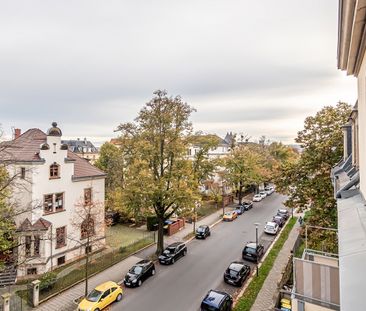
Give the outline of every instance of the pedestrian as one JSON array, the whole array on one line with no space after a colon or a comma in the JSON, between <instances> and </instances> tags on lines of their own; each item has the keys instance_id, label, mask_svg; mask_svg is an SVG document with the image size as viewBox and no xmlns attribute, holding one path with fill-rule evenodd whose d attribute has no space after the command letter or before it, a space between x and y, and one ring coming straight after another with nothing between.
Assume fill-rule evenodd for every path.
<instances>
[{"instance_id":1,"label":"pedestrian","mask_svg":"<svg viewBox=\"0 0 366 311\"><path fill-rule=\"evenodd\" d=\"M303 219L301 215L298 220L300 225L301 226L303 222Z\"/></svg>"}]
</instances>

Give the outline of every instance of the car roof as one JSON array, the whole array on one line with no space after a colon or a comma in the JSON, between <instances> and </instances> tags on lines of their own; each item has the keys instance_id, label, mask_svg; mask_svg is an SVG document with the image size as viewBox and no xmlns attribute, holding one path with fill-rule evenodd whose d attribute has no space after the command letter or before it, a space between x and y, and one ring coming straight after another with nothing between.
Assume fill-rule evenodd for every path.
<instances>
[{"instance_id":1,"label":"car roof","mask_svg":"<svg viewBox=\"0 0 366 311\"><path fill-rule=\"evenodd\" d=\"M142 260L136 263L135 266L144 266L149 264L153 262L152 261L144 259L145 260Z\"/></svg>"},{"instance_id":2,"label":"car roof","mask_svg":"<svg viewBox=\"0 0 366 311\"><path fill-rule=\"evenodd\" d=\"M171 244L168 246L168 248L173 247L175 248L176 247L182 244L185 244L182 242L175 242Z\"/></svg>"},{"instance_id":3,"label":"car roof","mask_svg":"<svg viewBox=\"0 0 366 311\"><path fill-rule=\"evenodd\" d=\"M266 225L274 226L278 225L274 222L267 222Z\"/></svg>"},{"instance_id":4,"label":"car roof","mask_svg":"<svg viewBox=\"0 0 366 311\"><path fill-rule=\"evenodd\" d=\"M255 194L254 196L259 196L261 194L257 193L259 194Z\"/></svg>"},{"instance_id":5,"label":"car roof","mask_svg":"<svg viewBox=\"0 0 366 311\"><path fill-rule=\"evenodd\" d=\"M246 247L252 248L256 248L256 243L254 242L248 242L250 243L246 244Z\"/></svg>"},{"instance_id":6,"label":"car roof","mask_svg":"<svg viewBox=\"0 0 366 311\"><path fill-rule=\"evenodd\" d=\"M243 263L245 262L235 261L231 263L228 268L231 270L238 271L240 271L245 264Z\"/></svg>"},{"instance_id":7,"label":"car roof","mask_svg":"<svg viewBox=\"0 0 366 311\"><path fill-rule=\"evenodd\" d=\"M210 290L207 295L204 299L203 302L211 306L213 306L218 307L222 301L227 295L226 293L214 290Z\"/></svg>"},{"instance_id":8,"label":"car roof","mask_svg":"<svg viewBox=\"0 0 366 311\"><path fill-rule=\"evenodd\" d=\"M101 284L94 288L99 291L104 291L112 287L114 287L118 286L115 282L111 281L107 281L107 282Z\"/></svg>"},{"instance_id":9,"label":"car roof","mask_svg":"<svg viewBox=\"0 0 366 311\"><path fill-rule=\"evenodd\" d=\"M197 228L204 228L208 227L208 225L201 225Z\"/></svg>"}]
</instances>

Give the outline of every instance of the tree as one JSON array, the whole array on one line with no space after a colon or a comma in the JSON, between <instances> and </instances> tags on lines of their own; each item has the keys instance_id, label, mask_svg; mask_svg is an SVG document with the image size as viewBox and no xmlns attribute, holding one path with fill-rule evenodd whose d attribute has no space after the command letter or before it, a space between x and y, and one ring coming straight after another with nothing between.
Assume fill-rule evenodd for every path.
<instances>
[{"instance_id":1,"label":"tree","mask_svg":"<svg viewBox=\"0 0 366 311\"><path fill-rule=\"evenodd\" d=\"M136 179L144 186L138 189L143 202L148 206L152 208L158 219L158 238L156 254L161 254L164 248L163 233L164 221L177 212L181 213L187 209L192 209L197 198L197 187L191 173L191 164L187 158L188 138L191 134L192 128L189 118L194 109L181 100L181 96L169 97L166 91L154 91L154 96L142 109L133 123L122 124L117 128L121 132L121 136L131 147L132 155L128 170L129 178L124 189L125 193L136 193ZM132 176L129 172L137 174Z\"/></svg>"},{"instance_id":2,"label":"tree","mask_svg":"<svg viewBox=\"0 0 366 311\"><path fill-rule=\"evenodd\" d=\"M233 149L224 161L225 168L225 172L226 177L230 183L234 186L238 193L239 204L242 204L243 191L245 187L251 184L257 184L260 180L261 164L258 151L251 145L239 145Z\"/></svg>"},{"instance_id":3,"label":"tree","mask_svg":"<svg viewBox=\"0 0 366 311\"><path fill-rule=\"evenodd\" d=\"M70 223L74 229L72 234L68 234L66 238L77 243L80 247L81 255L84 255L84 249L85 251L85 285L84 292L86 297L88 293L89 270L90 258L92 254L92 249L104 245L100 242L104 239L105 226L104 211L103 203L94 201L89 201L82 198L75 206L75 212L72 219L70 219Z\"/></svg>"},{"instance_id":4,"label":"tree","mask_svg":"<svg viewBox=\"0 0 366 311\"><path fill-rule=\"evenodd\" d=\"M291 208L303 208L311 207L311 211L307 215L306 222L310 225L333 228L337 228L337 219L336 202L334 198L333 189L330 178L330 174L332 167L336 165L342 157L343 153L343 135L341 127L346 123L351 112L351 106L345 103L340 102L335 107L331 106L327 106L322 109L314 116L310 116L305 119L304 129L298 133L296 140L300 145L303 150L300 157L297 161L289 161L283 165L276 179L277 189L289 196L285 204ZM329 233L317 230L309 233L309 247L317 248L321 245L325 245L329 251L337 252L337 244L334 243L336 236L329 237Z\"/></svg>"}]
</instances>

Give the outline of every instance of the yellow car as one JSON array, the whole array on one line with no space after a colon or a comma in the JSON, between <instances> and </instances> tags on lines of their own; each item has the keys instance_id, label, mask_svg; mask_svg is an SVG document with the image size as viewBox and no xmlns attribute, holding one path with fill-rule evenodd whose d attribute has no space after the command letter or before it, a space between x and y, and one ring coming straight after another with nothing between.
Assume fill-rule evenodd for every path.
<instances>
[{"instance_id":1,"label":"yellow car","mask_svg":"<svg viewBox=\"0 0 366 311\"><path fill-rule=\"evenodd\" d=\"M237 213L234 211L228 211L230 212L226 212L223 217L223 221L232 221L237 218Z\"/></svg>"},{"instance_id":2,"label":"yellow car","mask_svg":"<svg viewBox=\"0 0 366 311\"><path fill-rule=\"evenodd\" d=\"M81 301L78 307L78 311L98 311L102 310L109 305L115 301L121 301L123 292L121 287L117 283L109 281L98 286L89 293L88 296Z\"/></svg>"}]
</instances>

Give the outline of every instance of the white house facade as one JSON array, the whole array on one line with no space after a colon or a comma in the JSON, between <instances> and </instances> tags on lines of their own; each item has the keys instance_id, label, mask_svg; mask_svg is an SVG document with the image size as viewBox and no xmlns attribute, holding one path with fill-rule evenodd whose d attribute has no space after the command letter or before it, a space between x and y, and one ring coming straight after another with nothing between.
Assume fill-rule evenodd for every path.
<instances>
[{"instance_id":1,"label":"white house facade","mask_svg":"<svg viewBox=\"0 0 366 311\"><path fill-rule=\"evenodd\" d=\"M2 159L10 161L9 172L12 176L17 175L17 183L13 190L12 202L19 213L15 218L18 236L18 248L15 253L17 265L17 277L20 278L47 272L58 266L68 263L84 256L86 252L93 252L105 247L104 209L105 187L104 189L105 173L93 166L89 162L70 151L66 145L61 142L62 131L53 123L47 134L38 129L30 129L23 134L18 133L13 141L7 143L6 154ZM84 226L81 209L92 204L95 210L92 221L94 226L93 241L97 241L86 249Z\"/></svg>"}]
</instances>

